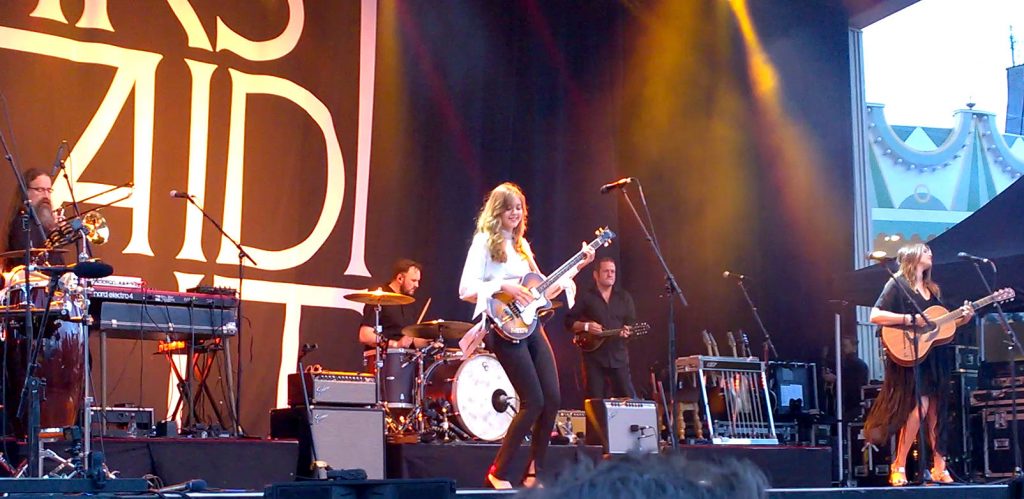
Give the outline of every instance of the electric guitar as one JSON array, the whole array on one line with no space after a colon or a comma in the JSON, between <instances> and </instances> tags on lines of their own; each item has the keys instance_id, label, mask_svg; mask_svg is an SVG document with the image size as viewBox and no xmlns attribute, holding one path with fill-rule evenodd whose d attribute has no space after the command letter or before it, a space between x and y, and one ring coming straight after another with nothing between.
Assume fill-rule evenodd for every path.
<instances>
[{"instance_id":1,"label":"electric guitar","mask_svg":"<svg viewBox=\"0 0 1024 499\"><path fill-rule=\"evenodd\" d=\"M559 267L546 278L535 272L528 273L520 279L520 284L529 289L533 297L532 301L525 305L518 304L511 295L500 291L487 299L487 314L495 324L498 334L507 340L518 342L530 336L537 328L539 312L551 306L550 298L545 295L549 288L576 265L583 261L586 257L582 249ZM609 245L611 240L617 235L607 228L595 230L597 236L588 246L595 250L600 247Z\"/></svg>"},{"instance_id":2,"label":"electric guitar","mask_svg":"<svg viewBox=\"0 0 1024 499\"><path fill-rule=\"evenodd\" d=\"M618 336L626 328L617 328L613 329L607 329L600 332L576 332L572 342L584 352L591 352L601 347L609 337ZM627 339L648 334L650 327L648 323L644 322L630 325L631 334Z\"/></svg>"},{"instance_id":3,"label":"electric guitar","mask_svg":"<svg viewBox=\"0 0 1024 499\"><path fill-rule=\"evenodd\" d=\"M959 308L952 312L939 305L934 305L924 310L924 314L934 326L883 326L881 333L882 341L891 360L897 364L906 367L911 367L923 360L933 346L945 344L952 340L956 329L955 321L964 316L963 311ZM1008 301L1015 298L1015 291L1011 288L1004 288L976 301L968 304L973 311L992 303ZM915 357L915 334L917 338L917 354Z\"/></svg>"}]
</instances>

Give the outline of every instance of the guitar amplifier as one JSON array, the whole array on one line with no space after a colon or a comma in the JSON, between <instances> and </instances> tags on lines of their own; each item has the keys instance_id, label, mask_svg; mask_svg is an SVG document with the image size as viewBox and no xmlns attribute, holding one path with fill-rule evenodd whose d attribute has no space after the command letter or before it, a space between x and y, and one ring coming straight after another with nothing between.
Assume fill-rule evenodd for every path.
<instances>
[{"instance_id":1,"label":"guitar amplifier","mask_svg":"<svg viewBox=\"0 0 1024 499\"><path fill-rule=\"evenodd\" d=\"M377 404L377 391L374 378L371 374L350 372L319 371L315 373L305 372L301 376L297 373L288 375L288 404L293 407L305 405L301 380L305 380L306 390L309 398L310 405L327 406L371 406Z\"/></svg>"},{"instance_id":2,"label":"guitar amplifier","mask_svg":"<svg viewBox=\"0 0 1024 499\"><path fill-rule=\"evenodd\" d=\"M296 471L296 476L312 477L311 467L314 447L317 459L323 461L334 469L365 469L368 479L381 480L385 478L385 422L383 409L311 406L310 412L304 406L271 410L270 433L272 439L298 439L299 453ZM310 413L313 419L312 424L309 419Z\"/></svg>"},{"instance_id":3,"label":"guitar amplifier","mask_svg":"<svg viewBox=\"0 0 1024 499\"><path fill-rule=\"evenodd\" d=\"M570 438L570 442L574 442L573 438L586 438L586 412L578 410L559 410L556 417L555 426L554 431L563 436Z\"/></svg>"},{"instance_id":4,"label":"guitar amplifier","mask_svg":"<svg viewBox=\"0 0 1024 499\"><path fill-rule=\"evenodd\" d=\"M604 454L623 454L632 452L655 453L659 452L659 440L656 402L644 400L585 399L586 425L586 444L591 445L601 444Z\"/></svg>"},{"instance_id":5,"label":"guitar amplifier","mask_svg":"<svg viewBox=\"0 0 1024 499\"><path fill-rule=\"evenodd\" d=\"M154 429L154 409L150 408L126 407L107 407L105 410L99 407L91 407L91 430L94 434L112 437L129 437L148 436L150 431ZM106 422L106 429L104 432L104 414Z\"/></svg>"}]
</instances>

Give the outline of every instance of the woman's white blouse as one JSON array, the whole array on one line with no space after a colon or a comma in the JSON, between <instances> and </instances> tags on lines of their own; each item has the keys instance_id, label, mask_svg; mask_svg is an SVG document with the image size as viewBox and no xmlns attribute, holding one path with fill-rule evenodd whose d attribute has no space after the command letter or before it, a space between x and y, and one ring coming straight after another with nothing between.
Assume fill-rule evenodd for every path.
<instances>
[{"instance_id":1,"label":"woman's white blouse","mask_svg":"<svg viewBox=\"0 0 1024 499\"><path fill-rule=\"evenodd\" d=\"M478 232L474 236L468 252L460 281L459 292L460 299L476 303L473 318L478 317L486 308L486 299L501 290L502 283L515 282L533 270L529 259L515 251L510 233L505 234L505 244L506 262L498 262L493 260L487 247L487 234ZM570 275L566 278L560 279L559 283L566 289L568 302L571 308L575 287ZM532 258L533 252L525 237L522 241L524 251Z\"/></svg>"}]
</instances>

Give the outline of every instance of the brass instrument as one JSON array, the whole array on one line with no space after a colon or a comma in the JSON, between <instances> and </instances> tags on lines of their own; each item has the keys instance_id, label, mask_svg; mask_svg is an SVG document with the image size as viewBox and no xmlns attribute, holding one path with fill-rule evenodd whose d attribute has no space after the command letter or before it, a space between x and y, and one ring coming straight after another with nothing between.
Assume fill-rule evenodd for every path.
<instances>
[{"instance_id":1,"label":"brass instrument","mask_svg":"<svg viewBox=\"0 0 1024 499\"><path fill-rule=\"evenodd\" d=\"M45 245L47 249L51 249L67 245L76 242L84 237L91 245L102 245L109 241L110 233L107 222L97 209L84 212L78 216L64 219L60 221L55 229L48 235Z\"/></svg>"}]
</instances>

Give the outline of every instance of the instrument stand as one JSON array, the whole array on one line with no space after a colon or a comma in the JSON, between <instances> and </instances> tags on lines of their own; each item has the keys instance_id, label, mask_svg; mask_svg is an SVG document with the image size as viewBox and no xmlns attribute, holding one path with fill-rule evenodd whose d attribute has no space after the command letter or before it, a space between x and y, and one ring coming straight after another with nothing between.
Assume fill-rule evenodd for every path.
<instances>
[{"instance_id":1,"label":"instrument stand","mask_svg":"<svg viewBox=\"0 0 1024 499\"><path fill-rule=\"evenodd\" d=\"M650 227L646 224L634 205L624 184L620 189L624 198L629 206L660 264L665 275L665 289L668 294L678 298L683 307L687 307L688 303L675 278L665 260L656 237L648 206L639 180L634 178L633 182L637 183L641 202L647 216ZM669 438L672 450L676 450L678 446L678 440L674 430L675 426L674 422L675 394L677 387L676 348L676 335L674 311L674 299L668 299L668 364L670 385L667 396L669 404L665 408Z\"/></svg>"},{"instance_id":2,"label":"instrument stand","mask_svg":"<svg viewBox=\"0 0 1024 499\"><path fill-rule=\"evenodd\" d=\"M773 344L769 333L764 325L759 313L758 309L753 302L742 278L736 281L742 292L764 337L763 350L764 362L769 362L772 357L778 358L778 355Z\"/></svg>"},{"instance_id":3,"label":"instrument stand","mask_svg":"<svg viewBox=\"0 0 1024 499\"><path fill-rule=\"evenodd\" d=\"M224 348L217 338L209 344L196 346L190 344L187 354L189 356L184 375L178 368L172 356L175 352L165 351L164 353L178 382L179 397L169 419L177 419L180 410L183 416L181 434L194 433L202 430L196 414L196 407L202 405L204 393L221 428L228 428L220 411L208 383L209 374L215 362L217 352Z\"/></svg>"},{"instance_id":4,"label":"instrument stand","mask_svg":"<svg viewBox=\"0 0 1024 499\"><path fill-rule=\"evenodd\" d=\"M327 480L327 472L330 467L328 462L319 460L316 447L316 440L314 437L313 426L317 423L310 400L305 375L305 369L302 363L302 359L310 350L300 349L296 364L297 371L302 389L304 408L306 412L306 417L308 429L310 435L309 442L311 453L311 465L314 477L319 480Z\"/></svg>"},{"instance_id":5,"label":"instrument stand","mask_svg":"<svg viewBox=\"0 0 1024 499\"><path fill-rule=\"evenodd\" d=\"M842 356L842 309L850 304L844 300L830 300L838 309L834 315L834 336L835 374L836 380L834 385L836 418L836 433L837 475L840 486L851 486L850 477L846 477L844 447L845 425L844 402L842 398L843 390ZM853 447L853 442L849 442L849 446Z\"/></svg>"},{"instance_id":6,"label":"instrument stand","mask_svg":"<svg viewBox=\"0 0 1024 499\"><path fill-rule=\"evenodd\" d=\"M243 369L242 364L242 336L244 319L242 315L242 306L243 296L242 292L244 280L244 261L249 260L253 266L258 266L257 262L250 256L240 244L227 234L218 222L207 214L205 210L195 202L192 196L185 196L188 202L199 210L203 217L209 221L220 233L226 239L233 244L238 251L238 298L236 306L237 363L236 384L232 386L230 355L226 355L229 367L226 369L229 399L233 399L233 403L229 402L233 423L232 436L237 437L245 434L240 422L241 413L240 408Z\"/></svg>"},{"instance_id":7,"label":"instrument stand","mask_svg":"<svg viewBox=\"0 0 1024 499\"><path fill-rule=\"evenodd\" d=\"M925 417L922 407L923 398L920 391L921 380L920 365L921 361L919 349L919 328L916 324L916 317L921 317L926 323L926 327L930 330L936 327L924 313L920 306L912 297L911 292L898 277L895 271L891 270L887 264L882 264L907 302L911 304L915 312L911 313L914 358L915 362L912 368L914 380L914 397L916 401L919 424L918 433L918 458L920 483L927 483L932 481L927 463L927 456L925 440Z\"/></svg>"},{"instance_id":8,"label":"instrument stand","mask_svg":"<svg viewBox=\"0 0 1024 499\"><path fill-rule=\"evenodd\" d=\"M1018 438L1019 433L1018 426L1017 382L1016 363L1015 358L1018 352L1024 352L1019 339L1015 332L1010 326L999 301L995 300L994 304L1001 328L1006 336L1004 341L1008 344L1010 368L1010 393L1014 394L1011 398L1011 423L1013 466L1012 476L992 483L1000 483L1013 481L1023 476L1021 450ZM981 270L978 261L972 259L972 263L989 296L993 293L991 286ZM993 275L994 282L998 272L994 261L988 259Z\"/></svg>"}]
</instances>

